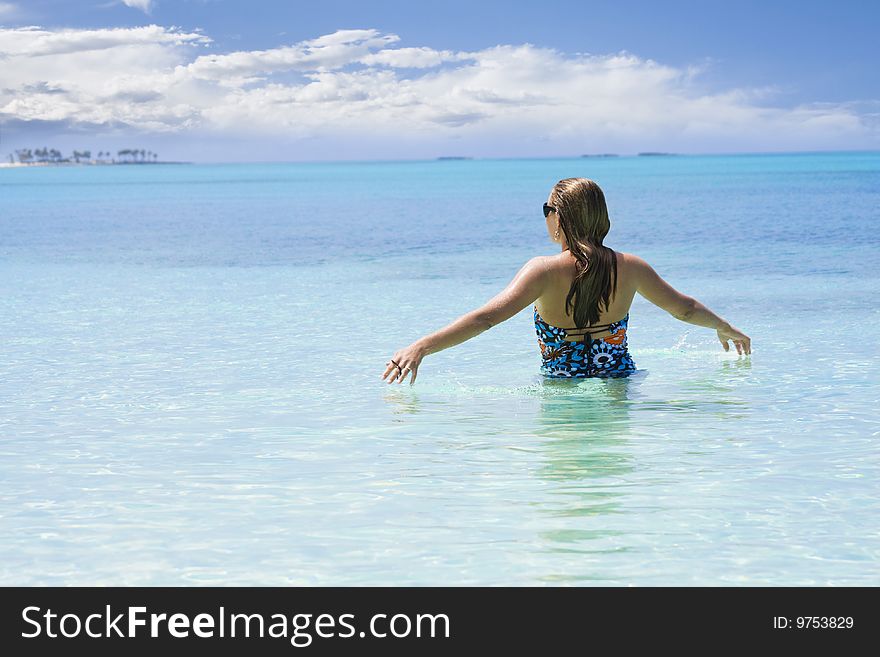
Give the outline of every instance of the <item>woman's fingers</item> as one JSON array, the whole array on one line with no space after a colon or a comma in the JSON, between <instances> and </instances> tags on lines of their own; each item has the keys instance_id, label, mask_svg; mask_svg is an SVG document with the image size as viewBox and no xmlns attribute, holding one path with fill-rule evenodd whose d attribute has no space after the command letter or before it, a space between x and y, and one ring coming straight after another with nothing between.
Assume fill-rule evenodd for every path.
<instances>
[{"instance_id":1,"label":"woman's fingers","mask_svg":"<svg viewBox=\"0 0 880 657\"><path fill-rule=\"evenodd\" d=\"M751 355L751 340L747 335L733 328L730 332L718 330L717 336L723 347L726 352L730 352L730 347L729 342L732 341L739 355Z\"/></svg>"},{"instance_id":2,"label":"woman's fingers","mask_svg":"<svg viewBox=\"0 0 880 657\"><path fill-rule=\"evenodd\" d=\"M382 376L383 380L391 374L391 378L387 381L390 383L400 374L400 370L394 362L389 361L385 372Z\"/></svg>"},{"instance_id":3,"label":"woman's fingers","mask_svg":"<svg viewBox=\"0 0 880 657\"><path fill-rule=\"evenodd\" d=\"M750 339L746 337L745 339L729 338L720 338L720 339L725 351L730 351L730 347L728 343L728 340L732 341L739 355L751 355L751 346Z\"/></svg>"},{"instance_id":4,"label":"woman's fingers","mask_svg":"<svg viewBox=\"0 0 880 657\"><path fill-rule=\"evenodd\" d=\"M402 359L398 361L399 365L389 361L388 366L382 377L383 380L388 378L387 383L390 384L395 382L402 383L406 376L407 372L414 374L414 368L411 366L406 364L405 360ZM415 380L413 375L411 383Z\"/></svg>"},{"instance_id":5,"label":"woman's fingers","mask_svg":"<svg viewBox=\"0 0 880 657\"><path fill-rule=\"evenodd\" d=\"M386 371L382 378L385 379L391 372L391 375L387 382L389 384L397 381L398 384L402 383L408 374L410 375L410 384L415 382L418 366L405 364L407 362L402 360L399 368L392 364L390 366Z\"/></svg>"},{"instance_id":6,"label":"woman's fingers","mask_svg":"<svg viewBox=\"0 0 880 657\"><path fill-rule=\"evenodd\" d=\"M403 383L408 374L410 384L416 383L416 372L421 364L426 354L427 349L419 343L416 342L403 349L398 350L390 361L384 364L388 366L381 378L388 379L388 383Z\"/></svg>"},{"instance_id":7,"label":"woman's fingers","mask_svg":"<svg viewBox=\"0 0 880 657\"><path fill-rule=\"evenodd\" d=\"M737 347L738 353L747 355L751 355L751 342L749 337L742 333L739 334L743 337L735 341Z\"/></svg>"},{"instance_id":8,"label":"woman's fingers","mask_svg":"<svg viewBox=\"0 0 880 657\"><path fill-rule=\"evenodd\" d=\"M409 375L411 384L415 382L417 370L425 355L425 349L420 345L415 343L397 352L396 352L391 360L386 363L387 368L382 377L383 380L387 378L387 383L392 383L396 381L400 385Z\"/></svg>"}]
</instances>

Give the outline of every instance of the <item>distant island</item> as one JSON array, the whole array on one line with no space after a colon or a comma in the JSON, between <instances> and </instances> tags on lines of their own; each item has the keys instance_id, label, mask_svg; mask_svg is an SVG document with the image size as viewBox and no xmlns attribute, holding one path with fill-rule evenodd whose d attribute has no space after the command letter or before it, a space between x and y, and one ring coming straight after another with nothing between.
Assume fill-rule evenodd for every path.
<instances>
[{"instance_id":1,"label":"distant island","mask_svg":"<svg viewBox=\"0 0 880 657\"><path fill-rule=\"evenodd\" d=\"M659 152L640 152L637 156L671 156L676 155L675 153Z\"/></svg>"},{"instance_id":2,"label":"distant island","mask_svg":"<svg viewBox=\"0 0 880 657\"><path fill-rule=\"evenodd\" d=\"M440 161L447 160L470 160L474 158L466 156L441 156L436 158L436 159Z\"/></svg>"},{"instance_id":3,"label":"distant island","mask_svg":"<svg viewBox=\"0 0 880 657\"><path fill-rule=\"evenodd\" d=\"M176 162L160 161L157 153L143 149L126 149L118 150L115 155L109 151L99 151L94 158L90 150L74 150L70 156L65 157L58 149L44 147L35 149L20 149L9 155L9 163L1 166L36 166L59 165L116 165L149 164L184 164L184 162Z\"/></svg>"},{"instance_id":4,"label":"distant island","mask_svg":"<svg viewBox=\"0 0 880 657\"><path fill-rule=\"evenodd\" d=\"M601 154L586 154L580 156L583 158L593 158L618 157L618 154L614 153L605 153Z\"/></svg>"}]
</instances>

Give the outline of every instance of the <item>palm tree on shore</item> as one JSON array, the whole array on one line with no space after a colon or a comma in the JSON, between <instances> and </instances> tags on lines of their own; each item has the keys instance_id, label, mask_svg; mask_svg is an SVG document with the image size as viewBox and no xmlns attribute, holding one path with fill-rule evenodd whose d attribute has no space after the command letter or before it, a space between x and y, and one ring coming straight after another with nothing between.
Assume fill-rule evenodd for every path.
<instances>
[{"instance_id":1,"label":"palm tree on shore","mask_svg":"<svg viewBox=\"0 0 880 657\"><path fill-rule=\"evenodd\" d=\"M91 150L73 150L71 156L65 157L59 149L44 147L34 149L17 149L8 155L12 163L16 160L22 164L35 163L62 163L71 162L80 163L84 161L88 163L158 163L158 153L145 149L121 149L116 152L117 159L113 158L112 152L102 150L98 151L94 158Z\"/></svg>"}]
</instances>

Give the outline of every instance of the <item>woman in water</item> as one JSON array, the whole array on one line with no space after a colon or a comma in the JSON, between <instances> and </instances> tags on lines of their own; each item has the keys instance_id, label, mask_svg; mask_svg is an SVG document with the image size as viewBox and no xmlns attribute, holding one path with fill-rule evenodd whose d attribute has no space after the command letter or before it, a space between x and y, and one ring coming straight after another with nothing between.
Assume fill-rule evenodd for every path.
<instances>
[{"instance_id":1,"label":"woman in water","mask_svg":"<svg viewBox=\"0 0 880 657\"><path fill-rule=\"evenodd\" d=\"M730 351L729 341L733 342L739 354L751 354L750 338L695 299L679 292L661 278L645 260L632 254L617 252L602 244L610 225L604 194L596 182L583 178L567 178L556 183L543 207L548 232L553 242L561 244L561 253L554 256L538 256L528 261L503 291L480 308L466 314L447 326L396 352L381 378L400 383L410 374L410 384L415 382L419 366L425 356L459 344L512 317L530 304L534 304L534 321L542 356L541 374L553 378L623 377L637 370L627 348L626 332L630 307L636 292L683 322L714 329L725 350Z\"/></svg>"}]
</instances>

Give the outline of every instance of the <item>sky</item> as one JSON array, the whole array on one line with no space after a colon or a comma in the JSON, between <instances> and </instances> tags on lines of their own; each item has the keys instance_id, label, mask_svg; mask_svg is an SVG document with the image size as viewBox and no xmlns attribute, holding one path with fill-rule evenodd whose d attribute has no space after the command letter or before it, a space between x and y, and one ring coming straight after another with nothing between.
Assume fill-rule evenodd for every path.
<instances>
[{"instance_id":1,"label":"sky","mask_svg":"<svg viewBox=\"0 0 880 657\"><path fill-rule=\"evenodd\" d=\"M549 157L649 151L711 153L873 150L880 148L880 43L876 36L880 6L875 0L725 1L580 0L403 2L395 0L0 0L0 159L19 148L55 147L62 151L143 148L159 153L160 159L210 162L417 159L445 156L496 157Z\"/></svg>"}]
</instances>

